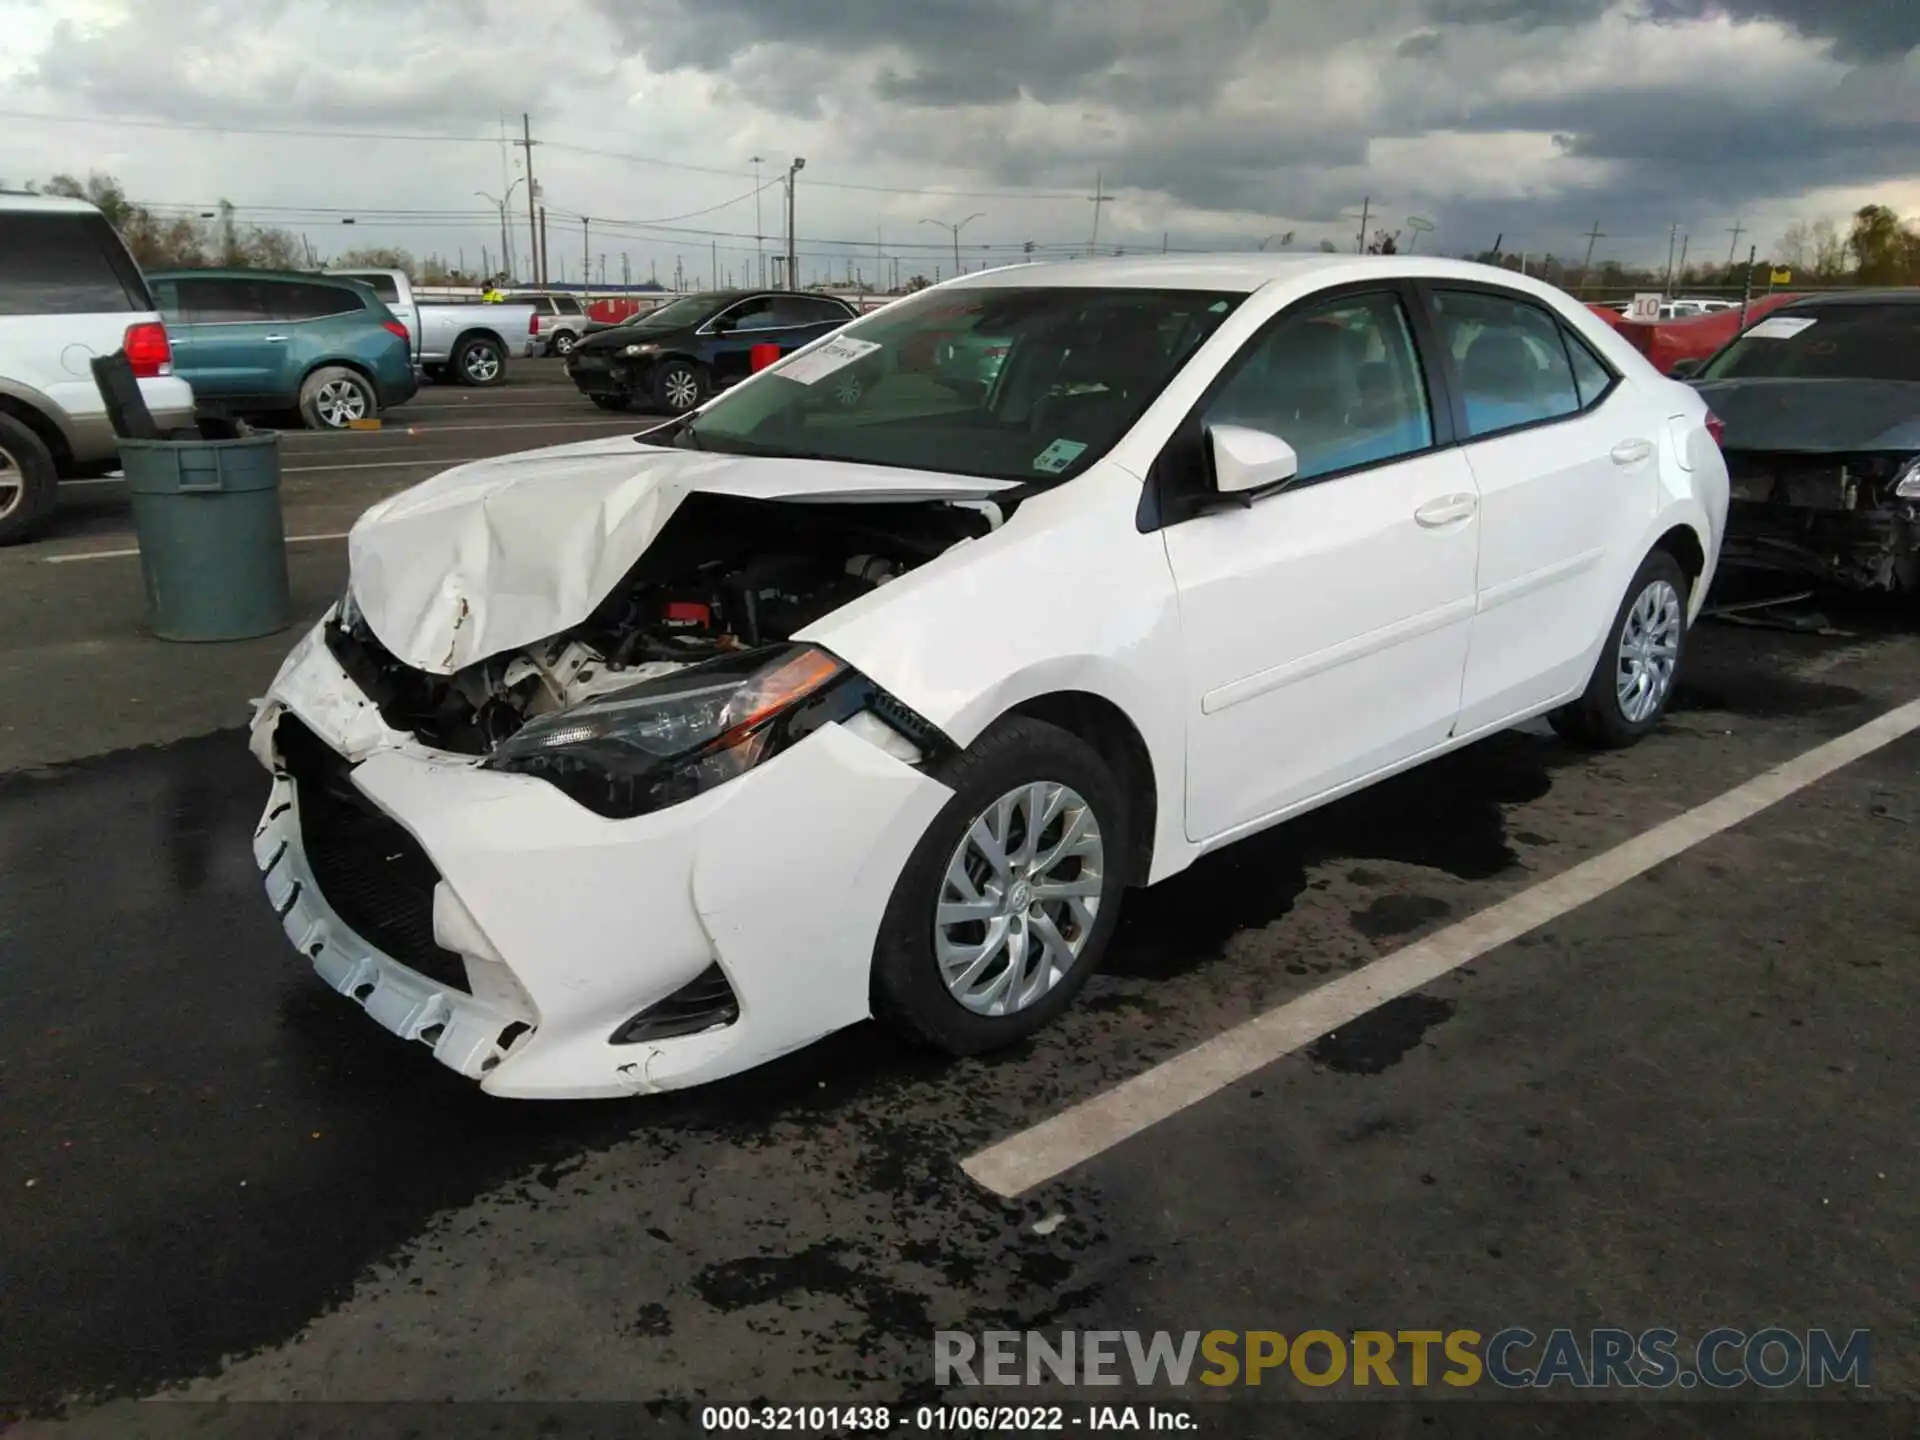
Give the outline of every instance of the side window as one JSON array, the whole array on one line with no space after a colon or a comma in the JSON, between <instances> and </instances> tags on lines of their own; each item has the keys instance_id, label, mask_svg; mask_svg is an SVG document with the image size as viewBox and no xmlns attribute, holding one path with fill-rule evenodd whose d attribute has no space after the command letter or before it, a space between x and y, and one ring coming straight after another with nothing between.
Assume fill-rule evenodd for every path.
<instances>
[{"instance_id":1,"label":"side window","mask_svg":"<svg viewBox=\"0 0 1920 1440\"><path fill-rule=\"evenodd\" d=\"M283 318L291 320L308 320L358 312L366 309L360 297L345 288L317 284L288 282L273 286L278 292L277 312Z\"/></svg>"},{"instance_id":2,"label":"side window","mask_svg":"<svg viewBox=\"0 0 1920 1440\"><path fill-rule=\"evenodd\" d=\"M552 316L555 312L555 302L549 297L538 297L532 302L534 311L539 316Z\"/></svg>"},{"instance_id":3,"label":"side window","mask_svg":"<svg viewBox=\"0 0 1920 1440\"><path fill-rule=\"evenodd\" d=\"M1560 325L1545 309L1528 301L1477 292L1439 290L1432 294L1436 325L1453 360L1467 415L1468 438L1479 438L1513 428L1579 413L1582 404Z\"/></svg>"},{"instance_id":4,"label":"side window","mask_svg":"<svg viewBox=\"0 0 1920 1440\"><path fill-rule=\"evenodd\" d=\"M794 322L783 318L778 306L778 298L762 296L741 302L724 313L735 331L743 331L773 328Z\"/></svg>"},{"instance_id":5,"label":"side window","mask_svg":"<svg viewBox=\"0 0 1920 1440\"><path fill-rule=\"evenodd\" d=\"M178 285L181 304L189 324L247 323L265 321L273 316L269 297L262 293L267 287L255 281L226 277L180 278Z\"/></svg>"},{"instance_id":6,"label":"side window","mask_svg":"<svg viewBox=\"0 0 1920 1440\"><path fill-rule=\"evenodd\" d=\"M797 298L787 302L794 316L791 323L805 325L843 323L853 318L842 305L830 300L809 298Z\"/></svg>"},{"instance_id":7,"label":"side window","mask_svg":"<svg viewBox=\"0 0 1920 1440\"><path fill-rule=\"evenodd\" d=\"M400 301L398 285L391 275L375 272L344 272L344 278L350 278L368 286L383 303L394 304Z\"/></svg>"},{"instance_id":8,"label":"side window","mask_svg":"<svg viewBox=\"0 0 1920 1440\"><path fill-rule=\"evenodd\" d=\"M12 213L0 216L0 315L122 314L150 308L138 275L114 232L99 215L81 213Z\"/></svg>"},{"instance_id":9,"label":"side window","mask_svg":"<svg viewBox=\"0 0 1920 1440\"><path fill-rule=\"evenodd\" d=\"M560 315L575 317L580 316L583 312L579 301L571 297L559 298L552 302L556 313Z\"/></svg>"},{"instance_id":10,"label":"side window","mask_svg":"<svg viewBox=\"0 0 1920 1440\"><path fill-rule=\"evenodd\" d=\"M177 282L170 280L157 280L149 283L156 307L165 320L177 323L186 323L186 319L182 312Z\"/></svg>"},{"instance_id":11,"label":"side window","mask_svg":"<svg viewBox=\"0 0 1920 1440\"><path fill-rule=\"evenodd\" d=\"M1584 341L1570 329L1562 327L1562 335L1571 364L1581 408L1585 410L1593 408L1609 391L1615 377Z\"/></svg>"},{"instance_id":12,"label":"side window","mask_svg":"<svg viewBox=\"0 0 1920 1440\"><path fill-rule=\"evenodd\" d=\"M1282 319L1237 356L1226 384L1204 410L1203 425L1230 424L1262 430L1286 440L1298 454L1302 480L1422 451L1433 444L1431 417L1407 318L1398 300L1388 292L1336 298Z\"/></svg>"}]
</instances>

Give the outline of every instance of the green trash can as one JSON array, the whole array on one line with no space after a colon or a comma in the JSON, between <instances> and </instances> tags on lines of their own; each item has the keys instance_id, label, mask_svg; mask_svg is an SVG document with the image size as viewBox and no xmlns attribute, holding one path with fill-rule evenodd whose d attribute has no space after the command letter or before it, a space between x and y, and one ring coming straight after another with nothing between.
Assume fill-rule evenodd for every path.
<instances>
[{"instance_id":1,"label":"green trash can","mask_svg":"<svg viewBox=\"0 0 1920 1440\"><path fill-rule=\"evenodd\" d=\"M223 440L121 440L119 449L131 504L152 629L160 638L176 641L236 640L276 633L291 624L291 609L281 502L278 435L270 434Z\"/></svg>"}]
</instances>

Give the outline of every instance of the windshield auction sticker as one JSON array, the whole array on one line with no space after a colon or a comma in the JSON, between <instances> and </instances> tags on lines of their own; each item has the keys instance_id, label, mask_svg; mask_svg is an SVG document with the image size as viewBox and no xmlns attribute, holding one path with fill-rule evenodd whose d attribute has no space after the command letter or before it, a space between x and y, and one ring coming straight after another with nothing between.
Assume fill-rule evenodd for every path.
<instances>
[{"instance_id":1,"label":"windshield auction sticker","mask_svg":"<svg viewBox=\"0 0 1920 1440\"><path fill-rule=\"evenodd\" d=\"M1762 321L1745 332L1747 338L1768 338L1787 339L1795 337L1816 323L1815 319L1806 317L1776 316Z\"/></svg>"},{"instance_id":2,"label":"windshield auction sticker","mask_svg":"<svg viewBox=\"0 0 1920 1440\"><path fill-rule=\"evenodd\" d=\"M778 373L786 378L802 384L812 385L881 348L879 344L850 337L835 337L816 349L780 365Z\"/></svg>"},{"instance_id":3,"label":"windshield auction sticker","mask_svg":"<svg viewBox=\"0 0 1920 1440\"><path fill-rule=\"evenodd\" d=\"M1051 473L1057 473L1066 469L1087 447L1085 443L1067 439L1055 439L1032 461L1032 468Z\"/></svg>"}]
</instances>

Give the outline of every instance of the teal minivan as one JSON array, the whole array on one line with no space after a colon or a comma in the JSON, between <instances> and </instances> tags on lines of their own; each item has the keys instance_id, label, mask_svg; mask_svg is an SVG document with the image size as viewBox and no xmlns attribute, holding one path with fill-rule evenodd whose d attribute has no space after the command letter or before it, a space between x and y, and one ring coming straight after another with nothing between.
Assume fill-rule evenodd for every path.
<instances>
[{"instance_id":1,"label":"teal minivan","mask_svg":"<svg viewBox=\"0 0 1920 1440\"><path fill-rule=\"evenodd\" d=\"M341 429L412 399L418 388L405 326L362 283L314 275L237 269L160 272L146 277L172 342L174 373L190 381L198 406L234 413L298 412L311 429Z\"/></svg>"}]
</instances>

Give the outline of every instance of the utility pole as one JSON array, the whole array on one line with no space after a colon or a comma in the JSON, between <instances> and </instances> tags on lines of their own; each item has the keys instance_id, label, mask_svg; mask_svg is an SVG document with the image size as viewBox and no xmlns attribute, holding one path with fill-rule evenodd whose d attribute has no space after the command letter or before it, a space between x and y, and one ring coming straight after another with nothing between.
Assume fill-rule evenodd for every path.
<instances>
[{"instance_id":1,"label":"utility pole","mask_svg":"<svg viewBox=\"0 0 1920 1440\"><path fill-rule=\"evenodd\" d=\"M1685 286L1685 282L1687 258L1690 246L1690 232L1682 237L1679 259L1676 272L1681 284Z\"/></svg>"},{"instance_id":2,"label":"utility pole","mask_svg":"<svg viewBox=\"0 0 1920 1440\"><path fill-rule=\"evenodd\" d=\"M767 282L762 215L762 199L761 166L764 158L756 155L751 157L756 181L755 198L755 224L757 285L762 289L766 288Z\"/></svg>"},{"instance_id":3,"label":"utility pole","mask_svg":"<svg viewBox=\"0 0 1920 1440\"><path fill-rule=\"evenodd\" d=\"M547 210L542 204L538 212L537 284L544 288L550 281L549 252L547 246Z\"/></svg>"},{"instance_id":4,"label":"utility pole","mask_svg":"<svg viewBox=\"0 0 1920 1440\"><path fill-rule=\"evenodd\" d=\"M491 264L489 252L486 247L482 246L481 263L481 280L483 289L490 288L494 273Z\"/></svg>"},{"instance_id":5,"label":"utility pole","mask_svg":"<svg viewBox=\"0 0 1920 1440\"><path fill-rule=\"evenodd\" d=\"M1096 194L1089 198L1094 208L1092 227L1088 250L1089 257L1093 257L1097 252L1097 241L1101 208L1115 198L1104 191L1102 173L1096 170Z\"/></svg>"},{"instance_id":6,"label":"utility pole","mask_svg":"<svg viewBox=\"0 0 1920 1440\"><path fill-rule=\"evenodd\" d=\"M1370 196L1364 196L1363 201L1363 207L1360 219L1359 241L1356 253L1364 254L1366 250L1367 227L1370 215Z\"/></svg>"},{"instance_id":7,"label":"utility pole","mask_svg":"<svg viewBox=\"0 0 1920 1440\"><path fill-rule=\"evenodd\" d=\"M1663 287L1663 293L1667 298L1671 298L1674 273L1675 248L1678 240L1678 225L1676 221L1670 229L1669 254L1667 264L1665 281Z\"/></svg>"},{"instance_id":8,"label":"utility pole","mask_svg":"<svg viewBox=\"0 0 1920 1440\"><path fill-rule=\"evenodd\" d=\"M540 211L541 217L538 230L536 229L535 200L538 188L534 178L532 151L536 142L531 140L529 116L523 111L523 138L519 145L525 150L528 191L528 212L530 244L533 248L533 261L536 284L545 284L545 251L541 242L544 231L544 209Z\"/></svg>"},{"instance_id":9,"label":"utility pole","mask_svg":"<svg viewBox=\"0 0 1920 1440\"><path fill-rule=\"evenodd\" d=\"M623 289L631 288L631 275L630 254L623 251L621 257L622 264L621 268Z\"/></svg>"},{"instance_id":10,"label":"utility pole","mask_svg":"<svg viewBox=\"0 0 1920 1440\"><path fill-rule=\"evenodd\" d=\"M714 288L720 288L720 270L717 255L717 240L710 240L711 254L711 272Z\"/></svg>"},{"instance_id":11,"label":"utility pole","mask_svg":"<svg viewBox=\"0 0 1920 1440\"><path fill-rule=\"evenodd\" d=\"M1740 329L1744 331L1752 295L1752 286L1753 272L1757 256L1757 246L1750 246L1749 259L1745 270L1741 308Z\"/></svg>"},{"instance_id":12,"label":"utility pole","mask_svg":"<svg viewBox=\"0 0 1920 1440\"><path fill-rule=\"evenodd\" d=\"M1737 249L1738 238L1745 232L1745 226L1737 221L1735 226L1731 227L1729 232L1732 238L1730 244L1727 265L1730 270L1733 266Z\"/></svg>"},{"instance_id":13,"label":"utility pole","mask_svg":"<svg viewBox=\"0 0 1920 1440\"><path fill-rule=\"evenodd\" d=\"M787 173L786 197L787 203L787 288L794 290L799 290L795 220L795 178L806 162L803 157L794 157Z\"/></svg>"},{"instance_id":14,"label":"utility pole","mask_svg":"<svg viewBox=\"0 0 1920 1440\"><path fill-rule=\"evenodd\" d=\"M1168 232L1163 231L1162 255L1168 254Z\"/></svg>"},{"instance_id":15,"label":"utility pole","mask_svg":"<svg viewBox=\"0 0 1920 1440\"><path fill-rule=\"evenodd\" d=\"M583 274L582 278L583 294L590 295L592 278L590 240L590 218L583 215Z\"/></svg>"},{"instance_id":16,"label":"utility pole","mask_svg":"<svg viewBox=\"0 0 1920 1440\"><path fill-rule=\"evenodd\" d=\"M1595 246L1599 238L1605 238L1605 232L1600 231L1597 219L1591 230L1586 233L1588 244L1582 268L1579 294L1585 295L1589 283L1591 264Z\"/></svg>"}]
</instances>

